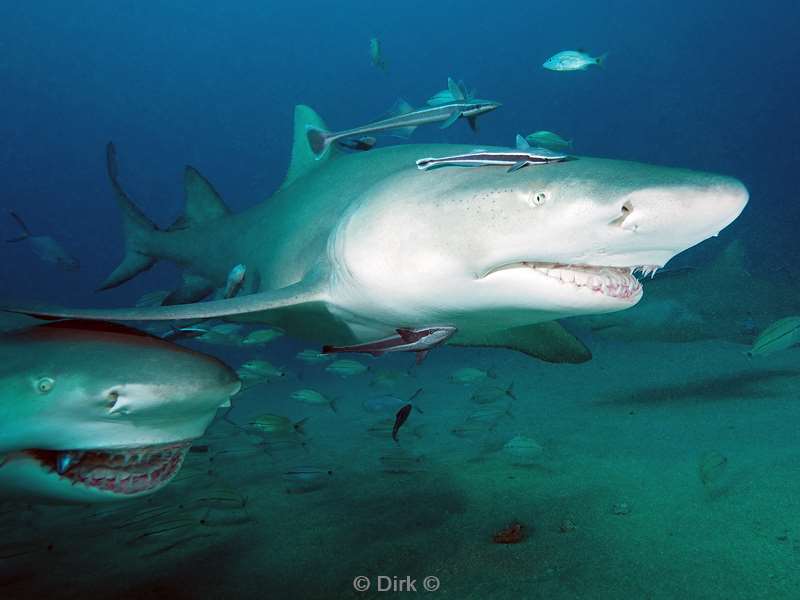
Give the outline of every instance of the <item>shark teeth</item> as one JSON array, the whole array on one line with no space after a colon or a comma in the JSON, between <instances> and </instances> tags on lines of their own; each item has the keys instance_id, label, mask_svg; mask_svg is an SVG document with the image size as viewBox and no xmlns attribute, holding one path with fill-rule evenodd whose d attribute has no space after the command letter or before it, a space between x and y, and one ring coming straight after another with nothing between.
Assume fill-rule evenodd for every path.
<instances>
[{"instance_id":1,"label":"shark teeth","mask_svg":"<svg viewBox=\"0 0 800 600\"><path fill-rule=\"evenodd\" d=\"M128 495L152 491L168 483L178 471L188 451L191 442L176 443L138 448L75 450L62 451L36 449L27 451L46 468L75 485L80 485L114 493Z\"/></svg>"},{"instance_id":2,"label":"shark teeth","mask_svg":"<svg viewBox=\"0 0 800 600\"><path fill-rule=\"evenodd\" d=\"M547 277L578 288L584 288L606 296L621 299L630 299L636 297L641 293L642 285L635 275L638 271L643 277L649 275L653 276L659 267L655 265L649 265L629 267L613 267L524 261L505 265L493 270L489 273L507 269L523 267L529 268Z\"/></svg>"}]
</instances>

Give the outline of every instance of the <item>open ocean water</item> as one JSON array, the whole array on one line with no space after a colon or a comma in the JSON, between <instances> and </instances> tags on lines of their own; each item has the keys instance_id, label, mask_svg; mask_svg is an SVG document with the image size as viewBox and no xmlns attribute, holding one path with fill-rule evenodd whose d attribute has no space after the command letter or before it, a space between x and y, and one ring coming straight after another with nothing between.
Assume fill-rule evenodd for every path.
<instances>
[{"instance_id":1,"label":"open ocean water","mask_svg":"<svg viewBox=\"0 0 800 600\"><path fill-rule=\"evenodd\" d=\"M464 2L60 2L0 2L0 238L0 306L128 308L155 312L166 296L196 312L187 321L120 320L147 333L85 321L45 325L14 312L0 312L0 594L4 598L353 598L790 599L800 597L800 449L797 444L800 321L797 228L799 7L792 2L572 2L510 5ZM465 111L418 127L407 140L373 129L354 133L363 149L331 147L315 158L305 138L315 127L339 131L385 119L400 97L417 110L443 89L448 101L497 101L471 128ZM457 326L450 346L436 347L418 364L414 352L320 354L323 344L349 345L398 336L393 329ZM514 138L541 131L560 135L530 138L533 161L544 146L567 161L543 164L415 169L413 159L516 150ZM315 296L286 303L207 315L204 299L235 307L293 283ZM448 282L455 263L470 280L508 281L505 292ZM587 62L586 69L553 70L542 65L563 50ZM611 309L576 309L564 291L573 285ZM595 160L589 156L722 174L726 179ZM644 299L615 313L639 288L626 270L638 265ZM522 267L543 280L529 295L516 278ZM237 263L246 271L240 290L225 279ZM620 250L609 227L634 233ZM537 322L553 325L521 332L517 327ZM325 228L341 216L350 228Z\"/></svg>"}]
</instances>

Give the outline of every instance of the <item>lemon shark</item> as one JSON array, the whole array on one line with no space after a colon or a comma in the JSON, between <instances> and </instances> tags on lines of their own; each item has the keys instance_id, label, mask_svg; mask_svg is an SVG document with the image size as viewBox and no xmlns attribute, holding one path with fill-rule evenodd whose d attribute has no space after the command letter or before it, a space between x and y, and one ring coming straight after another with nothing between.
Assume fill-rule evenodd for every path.
<instances>
[{"instance_id":1,"label":"lemon shark","mask_svg":"<svg viewBox=\"0 0 800 600\"><path fill-rule=\"evenodd\" d=\"M13 309L42 318L64 317L119 320L159 320L220 318L271 323L293 335L331 345L353 345L392 336L398 328L456 327L449 344L512 348L551 362L582 362L591 358L588 349L556 321L564 317L614 312L632 307L643 295L636 273L665 265L674 255L715 235L737 218L749 199L747 189L736 179L721 175L609 159L582 157L507 173L504 168L418 170L418 158L469 153L471 146L442 144L400 145L357 154L341 154L334 148L318 158L308 143L307 130L328 128L311 108L301 105L295 108L294 140L287 178L271 198L241 213L232 214L211 184L190 166L185 171L186 209L172 227L161 231L137 208L120 185L113 154L109 151L109 173L124 220L125 257L101 287L117 286L164 258L184 268L184 286L175 292L185 303L168 306L109 309ZM232 299L191 303L224 283L233 265L245 264L248 274L243 293Z\"/></svg>"},{"instance_id":2,"label":"lemon shark","mask_svg":"<svg viewBox=\"0 0 800 600\"><path fill-rule=\"evenodd\" d=\"M193 439L202 436L220 406L226 406L241 385L235 373L218 359L177 346L123 325L98 321L58 321L0 334L0 499L55 503L82 503L132 499L152 493L164 487L177 473Z\"/></svg>"}]
</instances>

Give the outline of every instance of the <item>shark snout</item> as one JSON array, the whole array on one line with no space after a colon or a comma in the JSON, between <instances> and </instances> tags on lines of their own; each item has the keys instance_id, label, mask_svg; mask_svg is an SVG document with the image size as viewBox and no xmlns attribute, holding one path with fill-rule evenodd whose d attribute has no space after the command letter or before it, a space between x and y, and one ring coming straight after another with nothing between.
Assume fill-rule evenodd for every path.
<instances>
[{"instance_id":1,"label":"shark snout","mask_svg":"<svg viewBox=\"0 0 800 600\"><path fill-rule=\"evenodd\" d=\"M681 251L717 234L737 218L748 202L749 194L744 185L736 179L724 177L715 177L705 185L690 185L668 186L640 189L623 198L617 213L613 215L610 225L635 234L638 243L643 246Z\"/></svg>"}]
</instances>

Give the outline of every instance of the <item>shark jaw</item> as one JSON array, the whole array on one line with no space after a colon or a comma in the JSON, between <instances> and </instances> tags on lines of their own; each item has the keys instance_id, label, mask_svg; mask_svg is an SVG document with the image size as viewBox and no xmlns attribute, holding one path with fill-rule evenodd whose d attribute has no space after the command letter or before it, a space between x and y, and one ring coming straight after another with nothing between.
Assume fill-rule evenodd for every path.
<instances>
[{"instance_id":1,"label":"shark jaw","mask_svg":"<svg viewBox=\"0 0 800 600\"><path fill-rule=\"evenodd\" d=\"M152 493L166 486L178 472L190 447L191 441L134 448L71 450L51 450L37 449L27 450L22 453L33 458L45 474L59 479L61 483L102 492L111 499L115 496L131 498Z\"/></svg>"},{"instance_id":2,"label":"shark jaw","mask_svg":"<svg viewBox=\"0 0 800 600\"><path fill-rule=\"evenodd\" d=\"M168 484L181 468L192 441L202 436L220 407L230 406L230 398L240 390L241 382L229 367L215 358L176 346L128 327L102 322L58 321L0 336L0 478L0 497L39 503L85 503L128 500L156 492Z\"/></svg>"},{"instance_id":3,"label":"shark jaw","mask_svg":"<svg viewBox=\"0 0 800 600\"><path fill-rule=\"evenodd\" d=\"M642 284L636 276L637 271L645 276L654 274L659 267L655 265L643 265L631 267L618 267L540 262L532 261L520 261L499 266L492 269L479 278L484 279L500 271L516 269L522 269L532 271L538 275L551 279L582 292L588 292L608 298L624 301L632 305L638 302L643 294Z\"/></svg>"}]
</instances>

